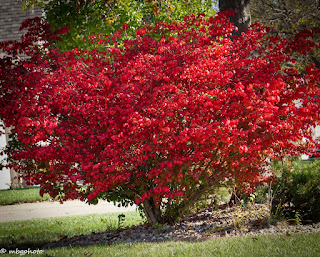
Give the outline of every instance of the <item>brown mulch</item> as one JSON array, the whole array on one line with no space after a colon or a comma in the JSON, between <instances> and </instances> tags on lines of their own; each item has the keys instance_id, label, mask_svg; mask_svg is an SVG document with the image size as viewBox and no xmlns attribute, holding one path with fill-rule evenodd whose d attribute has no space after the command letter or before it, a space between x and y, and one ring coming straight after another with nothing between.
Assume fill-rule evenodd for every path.
<instances>
[{"instance_id":1,"label":"brown mulch","mask_svg":"<svg viewBox=\"0 0 320 257\"><path fill-rule=\"evenodd\" d=\"M80 235L69 238L65 237L58 241L47 244L45 248L69 246L79 246L97 244L109 244L123 242L145 242L182 241L198 241L237 236L250 236L273 235L283 234L288 235L296 233L301 233L320 232L320 223L305 224L301 224L299 220L288 220L276 221L271 219L269 211L266 205L260 204L255 204L248 207L222 205L218 207L209 207L193 213L183 220L173 225L162 225L157 226L143 225L133 226L129 228L95 233L87 235Z\"/></svg>"}]
</instances>

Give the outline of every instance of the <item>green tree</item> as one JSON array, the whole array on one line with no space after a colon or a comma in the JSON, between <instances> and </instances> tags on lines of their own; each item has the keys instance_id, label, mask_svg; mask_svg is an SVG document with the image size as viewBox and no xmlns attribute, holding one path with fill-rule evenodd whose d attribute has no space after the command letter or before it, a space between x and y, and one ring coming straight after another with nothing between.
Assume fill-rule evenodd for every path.
<instances>
[{"instance_id":1,"label":"green tree","mask_svg":"<svg viewBox=\"0 0 320 257\"><path fill-rule=\"evenodd\" d=\"M62 42L59 43L59 47L63 52L75 48L88 48L89 44L82 39L92 35L109 34L121 29L123 24L129 24L127 34L134 36L136 30L147 23L154 23L162 21L168 22L172 21L180 21L186 16L190 14L196 14L204 12L208 15L214 15L215 11L214 8L216 1L212 0L186 0L182 1L174 0L156 0L152 1L148 0L115 0L111 1L105 0L96 0L92 1L80 0L72 0L68 1L60 0L52 0L44 5L46 20L51 24L53 31L62 27L69 26L70 30L63 38ZM25 2L28 7L45 3L40 0L29 0Z\"/></svg>"}]
</instances>

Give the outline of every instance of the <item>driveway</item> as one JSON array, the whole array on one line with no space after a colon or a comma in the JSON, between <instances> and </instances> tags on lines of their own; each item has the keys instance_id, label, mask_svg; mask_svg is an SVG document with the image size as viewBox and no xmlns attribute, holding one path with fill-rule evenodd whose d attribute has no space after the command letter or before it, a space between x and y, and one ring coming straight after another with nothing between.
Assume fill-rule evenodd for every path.
<instances>
[{"instance_id":1,"label":"driveway","mask_svg":"<svg viewBox=\"0 0 320 257\"><path fill-rule=\"evenodd\" d=\"M28 203L13 205L0 206L0 222L5 222L23 220L28 220L44 218L60 217L69 216L91 214L100 214L114 212L121 212L136 211L136 206L124 207L118 207L113 204L106 201L101 201L96 205L89 205L83 202L76 200L71 201L67 201L62 204L58 202L46 202Z\"/></svg>"}]
</instances>

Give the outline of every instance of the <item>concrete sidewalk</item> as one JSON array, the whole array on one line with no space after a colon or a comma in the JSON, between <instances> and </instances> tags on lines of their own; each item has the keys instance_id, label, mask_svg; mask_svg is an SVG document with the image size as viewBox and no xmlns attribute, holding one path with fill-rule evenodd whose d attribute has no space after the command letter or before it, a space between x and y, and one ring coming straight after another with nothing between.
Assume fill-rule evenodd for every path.
<instances>
[{"instance_id":1,"label":"concrete sidewalk","mask_svg":"<svg viewBox=\"0 0 320 257\"><path fill-rule=\"evenodd\" d=\"M0 206L0 222L5 222L21 220L30 220L34 219L47 218L69 216L91 214L100 214L114 212L121 212L136 211L136 206L124 207L118 207L113 204L106 201L101 201L96 205L89 205L83 202L76 200L71 201L67 201L62 204L58 202L46 202L28 203L13 205Z\"/></svg>"}]
</instances>

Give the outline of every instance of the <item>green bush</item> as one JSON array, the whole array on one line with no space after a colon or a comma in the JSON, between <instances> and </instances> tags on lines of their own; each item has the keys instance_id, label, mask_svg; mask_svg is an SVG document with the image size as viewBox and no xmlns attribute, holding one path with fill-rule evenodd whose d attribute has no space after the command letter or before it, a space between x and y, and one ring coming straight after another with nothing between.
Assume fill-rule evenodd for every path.
<instances>
[{"instance_id":1,"label":"green bush","mask_svg":"<svg viewBox=\"0 0 320 257\"><path fill-rule=\"evenodd\" d=\"M274 215L281 213L287 218L297 217L297 215L304 221L320 221L320 161L309 162L301 161L295 161L291 164L285 163L282 167L282 173L276 180L272 187L274 196L273 203L273 208L272 210Z\"/></svg>"}]
</instances>

